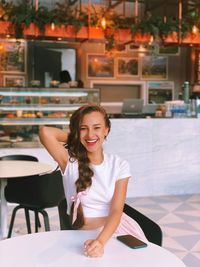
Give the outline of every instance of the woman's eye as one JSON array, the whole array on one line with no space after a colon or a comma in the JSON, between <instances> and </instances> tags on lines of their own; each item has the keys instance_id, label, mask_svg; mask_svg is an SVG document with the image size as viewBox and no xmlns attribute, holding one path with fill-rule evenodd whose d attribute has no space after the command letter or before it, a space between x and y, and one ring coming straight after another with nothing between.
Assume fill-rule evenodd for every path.
<instances>
[{"instance_id":1,"label":"woman's eye","mask_svg":"<svg viewBox=\"0 0 200 267\"><path fill-rule=\"evenodd\" d=\"M100 128L98 125L97 127L93 128L97 130L97 129L101 129Z\"/></svg>"},{"instance_id":2,"label":"woman's eye","mask_svg":"<svg viewBox=\"0 0 200 267\"><path fill-rule=\"evenodd\" d=\"M79 129L81 130L80 131L86 130L87 129L83 127Z\"/></svg>"}]
</instances>

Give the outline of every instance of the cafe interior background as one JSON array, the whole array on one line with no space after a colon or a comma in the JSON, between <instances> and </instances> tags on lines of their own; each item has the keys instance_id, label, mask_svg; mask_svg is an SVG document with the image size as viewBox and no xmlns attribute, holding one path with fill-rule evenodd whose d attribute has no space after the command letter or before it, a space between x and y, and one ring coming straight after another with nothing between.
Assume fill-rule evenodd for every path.
<instances>
[{"instance_id":1,"label":"cafe interior background","mask_svg":"<svg viewBox=\"0 0 200 267\"><path fill-rule=\"evenodd\" d=\"M27 92L33 87L42 92L46 87L51 92L58 90L59 72L64 69L69 70L73 81L81 80L87 89L99 89L99 101L111 114L120 113L121 104L124 98L143 98L146 105L152 104L150 99L160 104L170 100L182 100L184 96L184 82L189 81L190 94L198 98L200 90L199 84L200 76L200 51L199 47L200 39L200 5L198 1L176 0L161 1L157 0L145 0L141 1L133 0L71 0L65 1L41 0L23 1L0 1L0 95L4 88L20 88ZM165 245L192 267L199 265L200 256L198 251L199 245L197 238L197 224L199 209L199 194L197 189L194 195L175 195L171 197L158 196L164 204L158 207L152 205L157 202L155 196L151 197L146 191L145 198L138 199L130 198L129 202L162 223L166 238ZM174 215L172 220L173 202L176 206L182 206L188 199L186 210L193 202L193 213L190 218L196 219L189 230L187 225L177 238L178 227L176 219L186 225L185 218L189 219L189 215L185 214L184 223L179 211ZM14 147L19 148L20 144L15 142L1 142L1 154L9 153ZM14 125L6 126L1 122L0 126L2 141L6 141L4 129ZM190 240L191 247L187 248L185 236ZM164 221L163 217L168 217L168 221ZM163 207L167 207L164 214ZM189 236L189 231L194 240ZM11 105L17 105L14 101ZM184 241L180 242L181 236ZM19 220L18 227L21 228ZM162 216L158 216L159 211ZM148 202L152 204L151 208Z\"/></svg>"},{"instance_id":2,"label":"cafe interior background","mask_svg":"<svg viewBox=\"0 0 200 267\"><path fill-rule=\"evenodd\" d=\"M39 80L41 86L49 87L51 80L59 80L59 71L65 68L69 70L73 80L81 79L86 87L96 84L104 87L101 82L107 81L107 88L115 81L134 81L165 80L174 82L174 99L178 98L179 93L182 93L182 85L184 81L190 81L192 85L198 82L198 34L199 14L197 1L171 1L162 4L157 1L102 1L83 1L59 1L59 5L54 1L13 1L16 10L8 6L11 1L1 1L0 11L1 21L1 36L10 38L2 39L0 48L2 53L1 60L2 65L1 74L1 85L6 85L11 81L2 76L20 76L17 82L29 87L32 80ZM156 76L156 73L145 73L145 66L155 63L162 65L163 71ZM89 68L89 63L94 67L94 60L99 60L99 64L106 63L107 71L92 72ZM123 64L133 64L134 70L129 73L119 67ZM8 54L13 52L9 59L14 66L5 66L6 62ZM6 26L11 19L14 29L10 30L10 25ZM38 17L34 13L35 3L39 13ZM17 10L21 16L16 17L12 14ZM21 38L25 37L25 41L20 39L13 40L16 35ZM29 7L26 3L33 3L33 10ZM121 101L120 91L118 99L110 101ZM72 20L71 14L78 18ZM130 24L130 22L135 22L134 27ZM44 15L41 20L39 14ZM73 29L69 28L69 24L73 26ZM11 39L15 43L11 46ZM106 98L104 91L102 98ZM46 8L52 11L47 13ZM130 94L126 88L125 93Z\"/></svg>"}]
</instances>

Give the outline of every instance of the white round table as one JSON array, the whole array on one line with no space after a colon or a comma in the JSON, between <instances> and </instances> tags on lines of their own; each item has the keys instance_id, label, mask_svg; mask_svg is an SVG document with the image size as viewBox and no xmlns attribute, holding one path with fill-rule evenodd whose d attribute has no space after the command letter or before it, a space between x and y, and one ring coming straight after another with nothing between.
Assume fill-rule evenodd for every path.
<instances>
[{"instance_id":1,"label":"white round table","mask_svg":"<svg viewBox=\"0 0 200 267\"><path fill-rule=\"evenodd\" d=\"M4 160L0 161L0 179L5 178L7 179L10 178L24 177L34 175L42 174L50 172L52 170L52 166L49 165L44 163L31 161L13 160Z\"/></svg>"},{"instance_id":2,"label":"white round table","mask_svg":"<svg viewBox=\"0 0 200 267\"><path fill-rule=\"evenodd\" d=\"M126 246L115 238L111 238L106 245L103 257L99 258L94 258L86 257L83 253L83 244L85 240L96 237L97 233L96 231L59 231L45 232L15 237L0 242L0 267L11 267L15 266L26 267L64 267L68 266L75 267L124 267L186 267L182 261L175 255L163 248L149 242L147 248L133 249Z\"/></svg>"},{"instance_id":3,"label":"white round table","mask_svg":"<svg viewBox=\"0 0 200 267\"><path fill-rule=\"evenodd\" d=\"M5 160L0 161L0 239L5 238L7 235L7 202L4 195L4 190L6 186L7 182L7 179L26 177L33 175L41 175L49 172L52 171L52 166L44 163L31 161L13 160Z\"/></svg>"}]
</instances>

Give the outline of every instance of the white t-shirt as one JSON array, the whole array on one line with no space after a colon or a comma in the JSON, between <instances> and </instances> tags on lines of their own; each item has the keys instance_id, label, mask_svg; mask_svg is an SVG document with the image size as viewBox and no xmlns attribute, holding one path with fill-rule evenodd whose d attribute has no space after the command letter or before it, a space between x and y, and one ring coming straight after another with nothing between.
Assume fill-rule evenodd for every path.
<instances>
[{"instance_id":1,"label":"white t-shirt","mask_svg":"<svg viewBox=\"0 0 200 267\"><path fill-rule=\"evenodd\" d=\"M87 188L86 194L81 196L81 203L83 208L83 212L85 217L103 217L108 215L112 198L114 193L115 185L116 181L120 179L127 178L131 177L130 169L129 165L127 161L122 159L118 155L106 154L104 152L104 158L103 162L99 165L92 165L90 166L94 173L94 175L92 178L92 183L91 187ZM78 161L72 162L69 161L67 165L66 169L63 175L63 180L64 186L68 207L67 213L70 214L70 208L72 203L71 198L76 196L76 188L75 183L78 178Z\"/></svg>"}]
</instances>

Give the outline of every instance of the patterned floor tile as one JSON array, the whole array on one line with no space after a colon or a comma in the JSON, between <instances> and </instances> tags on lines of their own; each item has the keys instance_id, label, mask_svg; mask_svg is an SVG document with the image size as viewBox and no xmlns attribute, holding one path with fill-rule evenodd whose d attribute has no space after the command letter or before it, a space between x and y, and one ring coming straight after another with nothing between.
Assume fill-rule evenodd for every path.
<instances>
[{"instance_id":1,"label":"patterned floor tile","mask_svg":"<svg viewBox=\"0 0 200 267\"><path fill-rule=\"evenodd\" d=\"M197 246L197 242L198 244L200 237L198 233L197 235L186 236L188 237L186 239L185 236L180 236L175 238L177 242L178 242L184 246L188 251L192 251L192 248L196 246Z\"/></svg>"},{"instance_id":2,"label":"patterned floor tile","mask_svg":"<svg viewBox=\"0 0 200 267\"><path fill-rule=\"evenodd\" d=\"M197 255L191 254L187 254L183 259L183 261L187 267L199 267L200 265L200 259L195 256Z\"/></svg>"},{"instance_id":3,"label":"patterned floor tile","mask_svg":"<svg viewBox=\"0 0 200 267\"><path fill-rule=\"evenodd\" d=\"M191 249L191 251L196 252L198 252L199 257L200 255L200 240L198 240L198 241ZM195 255L197 254L195 253L194 253Z\"/></svg>"},{"instance_id":4,"label":"patterned floor tile","mask_svg":"<svg viewBox=\"0 0 200 267\"><path fill-rule=\"evenodd\" d=\"M179 202L180 203L176 202L172 202L168 203L164 203L158 204L159 206L165 210L168 210L166 211L171 212L175 210L179 207L181 206L179 205L183 205Z\"/></svg>"},{"instance_id":5,"label":"patterned floor tile","mask_svg":"<svg viewBox=\"0 0 200 267\"><path fill-rule=\"evenodd\" d=\"M159 224L163 232L163 247L169 250L183 260L187 267L200 267L200 197L199 193L194 195L166 196L151 197L151 203L152 211L149 205L144 206L138 203L146 203L140 199L140 201L132 199L128 201L134 206L134 207L148 216L152 219ZM154 202L155 206L153 209L152 201ZM157 214L164 215L159 217Z\"/></svg>"},{"instance_id":6,"label":"patterned floor tile","mask_svg":"<svg viewBox=\"0 0 200 267\"><path fill-rule=\"evenodd\" d=\"M187 255L188 251L188 250L177 241L173 238L169 237L165 237L163 240L163 246L173 252L174 251L181 251L186 253Z\"/></svg>"},{"instance_id":7,"label":"patterned floor tile","mask_svg":"<svg viewBox=\"0 0 200 267\"><path fill-rule=\"evenodd\" d=\"M161 219L157 221L158 223L164 225L172 224L176 224L180 223L179 224L184 222L184 220L178 216L172 213L171 213L167 214L168 215L162 217Z\"/></svg>"}]
</instances>

